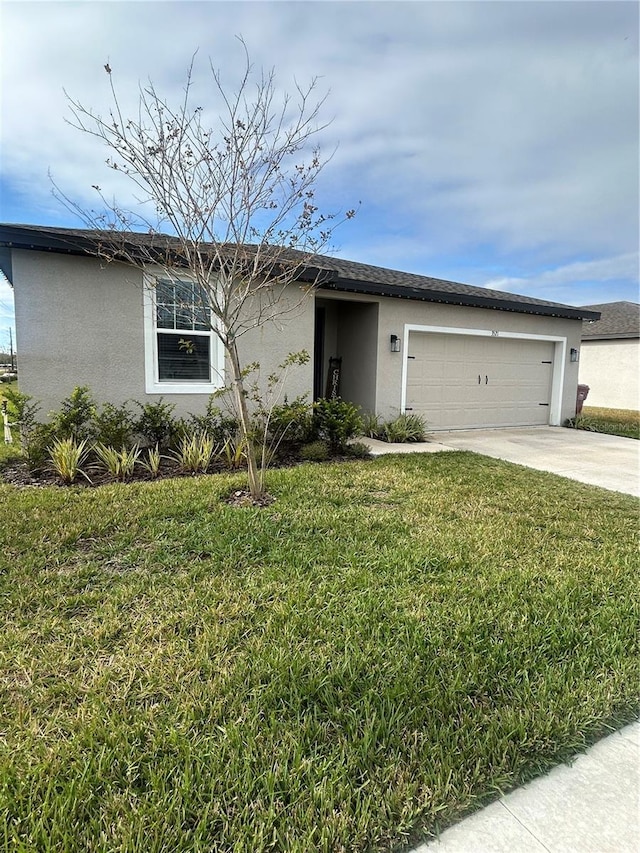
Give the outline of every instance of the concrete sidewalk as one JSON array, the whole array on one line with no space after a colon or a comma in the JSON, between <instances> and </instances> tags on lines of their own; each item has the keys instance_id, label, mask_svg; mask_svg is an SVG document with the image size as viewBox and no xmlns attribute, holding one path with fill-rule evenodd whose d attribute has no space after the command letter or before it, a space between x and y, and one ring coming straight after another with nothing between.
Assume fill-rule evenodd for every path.
<instances>
[{"instance_id":1,"label":"concrete sidewalk","mask_svg":"<svg viewBox=\"0 0 640 853\"><path fill-rule=\"evenodd\" d=\"M414 853L637 853L640 847L640 723L636 722L598 742L569 766L563 765L555 768L548 774L516 790L444 831L440 837L415 848Z\"/></svg>"},{"instance_id":2,"label":"concrete sidewalk","mask_svg":"<svg viewBox=\"0 0 640 853\"><path fill-rule=\"evenodd\" d=\"M640 441L628 438L558 427L541 426L526 428L480 429L431 433L429 442L408 444L389 444L367 438L363 440L370 446L373 455L395 453L437 452L451 450L467 450L536 469L553 473L588 484L640 496Z\"/></svg>"}]
</instances>

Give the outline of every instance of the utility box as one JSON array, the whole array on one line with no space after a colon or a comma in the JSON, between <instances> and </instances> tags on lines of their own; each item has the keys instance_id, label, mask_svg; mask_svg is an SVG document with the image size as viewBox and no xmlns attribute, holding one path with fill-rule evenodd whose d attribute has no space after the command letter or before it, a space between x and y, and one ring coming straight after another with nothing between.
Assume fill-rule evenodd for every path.
<instances>
[{"instance_id":1,"label":"utility box","mask_svg":"<svg viewBox=\"0 0 640 853\"><path fill-rule=\"evenodd\" d=\"M590 386L583 384L579 384L577 390L576 415L580 415L582 412L583 405L588 395L590 388Z\"/></svg>"}]
</instances>

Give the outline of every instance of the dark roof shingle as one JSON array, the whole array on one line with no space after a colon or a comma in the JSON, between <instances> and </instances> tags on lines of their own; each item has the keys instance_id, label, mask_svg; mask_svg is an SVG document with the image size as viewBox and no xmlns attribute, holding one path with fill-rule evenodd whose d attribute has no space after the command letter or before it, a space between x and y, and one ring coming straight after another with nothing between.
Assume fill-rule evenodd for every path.
<instances>
[{"instance_id":1,"label":"dark roof shingle","mask_svg":"<svg viewBox=\"0 0 640 853\"><path fill-rule=\"evenodd\" d=\"M323 255L312 258L312 266L323 273L320 288L328 290L398 297L416 300L575 319L597 318L591 309L579 308L520 295L370 265ZM0 266L10 280L11 262L6 250L17 248L85 255L107 232L95 230L62 228L45 226L0 224L0 246L5 248L4 258L0 255ZM164 248L175 239L166 235L129 232L119 236L131 247Z\"/></svg>"},{"instance_id":2,"label":"dark roof shingle","mask_svg":"<svg viewBox=\"0 0 640 853\"><path fill-rule=\"evenodd\" d=\"M627 301L620 301L595 305L583 306L585 310L600 312L601 316L599 320L583 321L582 340L597 340L627 338L640 338L640 304Z\"/></svg>"}]
</instances>

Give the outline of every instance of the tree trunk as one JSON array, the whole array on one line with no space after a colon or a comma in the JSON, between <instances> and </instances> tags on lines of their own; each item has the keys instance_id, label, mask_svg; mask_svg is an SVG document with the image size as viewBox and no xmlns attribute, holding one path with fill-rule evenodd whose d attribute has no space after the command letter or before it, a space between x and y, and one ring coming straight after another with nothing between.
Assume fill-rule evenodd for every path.
<instances>
[{"instance_id":1,"label":"tree trunk","mask_svg":"<svg viewBox=\"0 0 640 853\"><path fill-rule=\"evenodd\" d=\"M238 415L240 420L240 429L246 448L248 483L248 487L252 498L257 499L264 495L263 472L257 462L255 449L250 432L250 418L248 409L243 376L235 339L226 347L231 363L233 374L232 386Z\"/></svg>"}]
</instances>

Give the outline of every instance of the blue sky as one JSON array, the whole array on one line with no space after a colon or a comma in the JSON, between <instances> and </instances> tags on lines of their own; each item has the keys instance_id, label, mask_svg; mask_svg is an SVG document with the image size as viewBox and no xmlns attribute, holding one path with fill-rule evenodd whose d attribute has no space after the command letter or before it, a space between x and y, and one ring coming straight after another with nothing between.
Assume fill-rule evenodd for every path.
<instances>
[{"instance_id":1,"label":"blue sky","mask_svg":"<svg viewBox=\"0 0 640 853\"><path fill-rule=\"evenodd\" d=\"M199 49L196 71L200 98L207 104L206 77L209 57L232 87L244 60L235 35L243 36L256 69L274 67L282 90L319 76L320 89L329 92L323 115L332 122L321 138L325 152L339 146L318 187L325 207L346 209L361 201L359 215L336 234L336 254L350 259L577 305L619 300L638 301L639 178L638 3L555 0L487 2L311 2L116 2L5 1L0 5L2 109L0 136L0 221L77 227L82 224L52 197L49 170L65 192L86 207L95 202L90 186L97 183L128 203L128 187L111 183L101 145L68 126L66 92L101 113L108 105L108 79L103 66L108 59L118 85L133 107L138 84L150 78L169 97L179 94L191 55ZM7 343L12 317L12 291L0 280L0 348Z\"/></svg>"}]
</instances>

